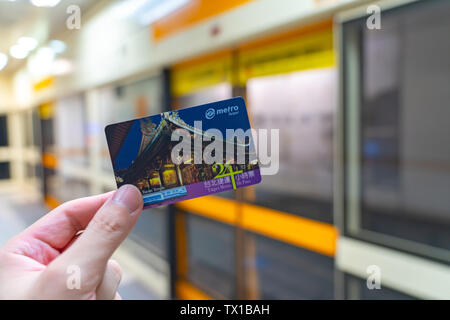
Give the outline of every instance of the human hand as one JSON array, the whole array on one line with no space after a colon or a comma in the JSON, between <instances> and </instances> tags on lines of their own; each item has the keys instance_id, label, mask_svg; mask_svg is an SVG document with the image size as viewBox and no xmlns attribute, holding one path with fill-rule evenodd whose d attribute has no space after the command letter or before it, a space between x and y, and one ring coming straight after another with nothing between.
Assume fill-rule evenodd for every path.
<instances>
[{"instance_id":1,"label":"human hand","mask_svg":"<svg viewBox=\"0 0 450 320\"><path fill-rule=\"evenodd\" d=\"M116 191L96 196L69 201L56 208L22 232L7 242L0 250L0 299L121 299L116 291L121 279L121 270L116 261L108 260L131 231L141 213L143 205L142 196L138 189L131 185L125 185ZM72 282L71 275L77 276L78 270L79 282Z\"/></svg>"}]
</instances>

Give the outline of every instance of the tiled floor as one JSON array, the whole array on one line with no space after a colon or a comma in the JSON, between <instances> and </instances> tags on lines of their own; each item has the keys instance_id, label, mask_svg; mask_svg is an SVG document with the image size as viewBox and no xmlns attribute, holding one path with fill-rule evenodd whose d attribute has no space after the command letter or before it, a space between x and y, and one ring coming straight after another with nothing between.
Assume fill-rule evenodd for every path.
<instances>
[{"instance_id":1,"label":"tiled floor","mask_svg":"<svg viewBox=\"0 0 450 320\"><path fill-rule=\"evenodd\" d=\"M23 230L45 214L48 210L38 199L34 200L26 199L28 200L20 199L14 194L2 193L0 196L0 247L9 239ZM123 270L124 272L122 280L118 290L123 299L158 299L157 295L152 292L139 282L129 270Z\"/></svg>"}]
</instances>

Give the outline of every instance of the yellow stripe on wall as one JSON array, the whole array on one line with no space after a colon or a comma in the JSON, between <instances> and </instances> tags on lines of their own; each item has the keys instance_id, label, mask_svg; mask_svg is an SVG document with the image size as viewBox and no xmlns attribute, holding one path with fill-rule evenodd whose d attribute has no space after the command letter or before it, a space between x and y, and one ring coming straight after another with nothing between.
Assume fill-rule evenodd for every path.
<instances>
[{"instance_id":1,"label":"yellow stripe on wall","mask_svg":"<svg viewBox=\"0 0 450 320\"><path fill-rule=\"evenodd\" d=\"M220 52L183 62L173 67L171 81L171 86L172 94L176 97L195 92L220 83L231 82L232 78L232 58L231 51L226 50Z\"/></svg>"},{"instance_id":2,"label":"yellow stripe on wall","mask_svg":"<svg viewBox=\"0 0 450 320\"><path fill-rule=\"evenodd\" d=\"M44 120L49 119L53 116L54 106L52 102L48 102L39 106L39 110L38 108L40 118Z\"/></svg>"},{"instance_id":3,"label":"yellow stripe on wall","mask_svg":"<svg viewBox=\"0 0 450 320\"><path fill-rule=\"evenodd\" d=\"M48 88L50 88L52 85L53 87L54 79L53 77L47 77L36 83L33 86L34 91L38 91Z\"/></svg>"},{"instance_id":4,"label":"yellow stripe on wall","mask_svg":"<svg viewBox=\"0 0 450 320\"><path fill-rule=\"evenodd\" d=\"M290 39L285 39L281 40L276 43L270 43L261 47L251 48L242 50L238 55L239 63L239 82L242 86L251 78L292 72L320 68L331 67L335 65L335 55L333 47L333 36L332 27L318 32L304 35Z\"/></svg>"}]
</instances>

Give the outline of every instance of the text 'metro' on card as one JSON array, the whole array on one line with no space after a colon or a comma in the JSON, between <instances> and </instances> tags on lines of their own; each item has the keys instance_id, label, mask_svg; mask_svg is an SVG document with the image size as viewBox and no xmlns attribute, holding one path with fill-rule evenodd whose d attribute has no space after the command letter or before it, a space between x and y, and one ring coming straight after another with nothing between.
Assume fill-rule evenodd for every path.
<instances>
[{"instance_id":1,"label":"text 'metro' on card","mask_svg":"<svg viewBox=\"0 0 450 320\"><path fill-rule=\"evenodd\" d=\"M109 149L117 185L132 184L138 187L142 194L146 208L170 204L180 201L235 189L259 183L261 178L256 152L244 99L240 97L159 114L147 117L109 125L105 129Z\"/></svg>"}]
</instances>

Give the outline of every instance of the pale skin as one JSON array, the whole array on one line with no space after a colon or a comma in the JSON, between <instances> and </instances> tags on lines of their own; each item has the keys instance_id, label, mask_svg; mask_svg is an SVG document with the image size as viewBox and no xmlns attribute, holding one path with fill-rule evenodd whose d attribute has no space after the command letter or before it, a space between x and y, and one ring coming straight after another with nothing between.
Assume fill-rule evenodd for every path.
<instances>
[{"instance_id":1,"label":"pale skin","mask_svg":"<svg viewBox=\"0 0 450 320\"><path fill-rule=\"evenodd\" d=\"M116 191L96 196L79 199L65 203L53 210L22 232L7 242L0 250L0 299L120 299L117 289L121 279L122 272L120 267L116 261L110 259L114 252L132 230L142 210L143 203L141 194L137 188L131 185L125 185ZM76 266L80 271L80 284L79 289L67 284L70 266Z\"/></svg>"}]
</instances>

